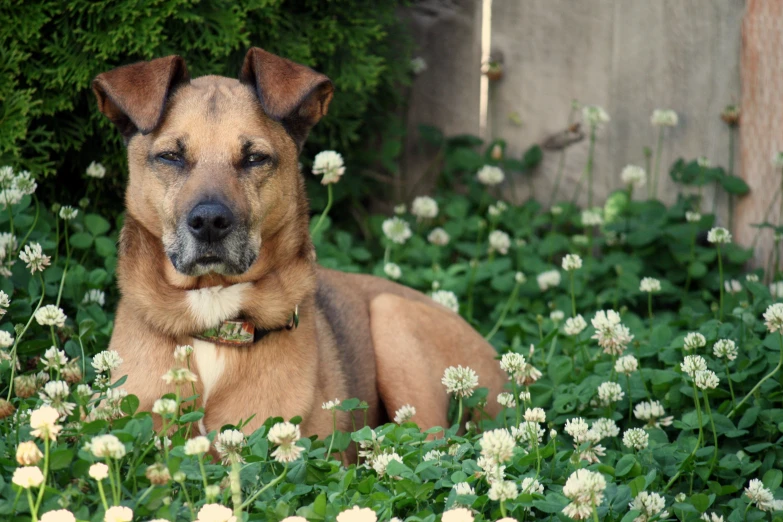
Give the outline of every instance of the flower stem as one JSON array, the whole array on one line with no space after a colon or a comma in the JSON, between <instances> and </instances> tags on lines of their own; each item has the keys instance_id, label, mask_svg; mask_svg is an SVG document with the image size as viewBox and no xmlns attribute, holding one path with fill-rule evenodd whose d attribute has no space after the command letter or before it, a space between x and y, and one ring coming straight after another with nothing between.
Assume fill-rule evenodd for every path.
<instances>
[{"instance_id":1,"label":"flower stem","mask_svg":"<svg viewBox=\"0 0 783 522\"><path fill-rule=\"evenodd\" d=\"M576 312L575 295L574 284L574 270L569 271L570 285L570 289L572 309L572 317L576 317L577 313Z\"/></svg>"},{"instance_id":2,"label":"flower stem","mask_svg":"<svg viewBox=\"0 0 783 522\"><path fill-rule=\"evenodd\" d=\"M727 417L731 418L736 412L759 388L763 383L771 377L777 375L783 366L783 331L779 332L780 346L780 358L778 364L771 372L764 376L740 402L740 403L735 406L727 416Z\"/></svg>"},{"instance_id":3,"label":"flower stem","mask_svg":"<svg viewBox=\"0 0 783 522\"><path fill-rule=\"evenodd\" d=\"M696 447L693 452L695 454L701 444L703 440L703 423L701 410L697 387L696 388L695 382L692 382L692 385L694 393L694 400L696 408L697 414L698 424L699 422L698 430L699 428L697 443Z\"/></svg>"},{"instance_id":4,"label":"flower stem","mask_svg":"<svg viewBox=\"0 0 783 522\"><path fill-rule=\"evenodd\" d=\"M729 384L730 391L732 400L732 407L734 407L736 400L732 382L730 376L730 371L728 363L728 360L724 360L724 363L726 371L726 377Z\"/></svg>"},{"instance_id":5,"label":"flower stem","mask_svg":"<svg viewBox=\"0 0 783 522\"><path fill-rule=\"evenodd\" d=\"M261 494L268 489L279 483L286 476L288 468L287 463L284 467L283 472L276 478L270 482L251 496L243 503L241 504L240 509L244 509L251 505L254 500Z\"/></svg>"},{"instance_id":6,"label":"flower stem","mask_svg":"<svg viewBox=\"0 0 783 522\"><path fill-rule=\"evenodd\" d=\"M463 399L461 395L458 400L458 416L456 422L457 430L461 426L461 422L463 413Z\"/></svg>"},{"instance_id":7,"label":"flower stem","mask_svg":"<svg viewBox=\"0 0 783 522\"><path fill-rule=\"evenodd\" d=\"M40 308L45 296L44 287L44 283L42 275L39 275L41 286L41 295L40 299L21 332L16 338L13 346L10 352L11 365L11 372L8 392L6 400L10 401L13 390L14 382L14 376L16 368L16 352L22 338L28 329L35 316L35 314Z\"/></svg>"},{"instance_id":8,"label":"flower stem","mask_svg":"<svg viewBox=\"0 0 783 522\"><path fill-rule=\"evenodd\" d=\"M97 480L97 484L101 500L105 511L108 511L109 507L103 486L102 480Z\"/></svg>"},{"instance_id":9,"label":"flower stem","mask_svg":"<svg viewBox=\"0 0 783 522\"><path fill-rule=\"evenodd\" d=\"M232 456L231 468L229 473L230 487L234 509L234 515L237 520L243 520L242 513L242 495L240 474L241 468L237 459Z\"/></svg>"},{"instance_id":10,"label":"flower stem","mask_svg":"<svg viewBox=\"0 0 783 522\"><path fill-rule=\"evenodd\" d=\"M717 253L718 257L720 285L719 288L720 303L719 312L719 320L723 322L724 298L724 278L723 273L722 254L721 250L720 243L716 243L717 247Z\"/></svg>"},{"instance_id":11,"label":"flower stem","mask_svg":"<svg viewBox=\"0 0 783 522\"><path fill-rule=\"evenodd\" d=\"M631 388L630 375L626 373L626 378L628 390L629 407L628 410L628 422L630 423L632 422L633 408L633 402L631 396Z\"/></svg>"},{"instance_id":12,"label":"flower stem","mask_svg":"<svg viewBox=\"0 0 783 522\"><path fill-rule=\"evenodd\" d=\"M485 340L490 341L492 337L496 334L505 319L508 312L515 302L518 294L519 287L519 283L516 283L512 290L511 294L505 304L497 321L491 331L485 336Z\"/></svg>"},{"instance_id":13,"label":"flower stem","mask_svg":"<svg viewBox=\"0 0 783 522\"><path fill-rule=\"evenodd\" d=\"M505 501L503 500L500 501L500 507L501 515L504 519L507 515L507 514L505 506Z\"/></svg>"},{"instance_id":14,"label":"flower stem","mask_svg":"<svg viewBox=\"0 0 783 522\"><path fill-rule=\"evenodd\" d=\"M706 390L703 392L706 410L710 421L711 428L713 433L714 449L713 459L711 460L710 467L710 471L708 477L710 476L718 459L718 442L717 433L714 422Z\"/></svg>"},{"instance_id":15,"label":"flower stem","mask_svg":"<svg viewBox=\"0 0 783 522\"><path fill-rule=\"evenodd\" d=\"M49 464L50 456L50 441L48 437L44 441L45 452L44 453L44 460L43 475L44 479L42 483L39 488L38 497L35 504L35 511L33 517L34 520L36 520L37 513L41 505L44 496L48 475Z\"/></svg>"},{"instance_id":16,"label":"flower stem","mask_svg":"<svg viewBox=\"0 0 783 522\"><path fill-rule=\"evenodd\" d=\"M204 466L202 457L199 455L197 458L201 475L202 476L203 484L205 491L208 486L208 482L206 472Z\"/></svg>"},{"instance_id":17,"label":"flower stem","mask_svg":"<svg viewBox=\"0 0 783 522\"><path fill-rule=\"evenodd\" d=\"M334 439L336 432L336 411L333 407L332 411L333 421L333 431L331 435L330 442L327 453L326 454L326 460L329 460L332 450Z\"/></svg>"},{"instance_id":18,"label":"flower stem","mask_svg":"<svg viewBox=\"0 0 783 522\"><path fill-rule=\"evenodd\" d=\"M325 218L328 214L332 206L333 202L333 191L332 184L327 184L327 196L328 194L327 204L315 225L311 233L311 236L314 236L321 226Z\"/></svg>"},{"instance_id":19,"label":"flower stem","mask_svg":"<svg viewBox=\"0 0 783 522\"><path fill-rule=\"evenodd\" d=\"M37 508L35 503L33 499L33 495L31 490L28 486L27 491L28 502L32 518L32 522L38 522L37 513Z\"/></svg>"},{"instance_id":20,"label":"flower stem","mask_svg":"<svg viewBox=\"0 0 783 522\"><path fill-rule=\"evenodd\" d=\"M650 322L650 339L652 342L653 324L654 326L653 319L652 298L652 292L648 292L648 311Z\"/></svg>"}]
</instances>

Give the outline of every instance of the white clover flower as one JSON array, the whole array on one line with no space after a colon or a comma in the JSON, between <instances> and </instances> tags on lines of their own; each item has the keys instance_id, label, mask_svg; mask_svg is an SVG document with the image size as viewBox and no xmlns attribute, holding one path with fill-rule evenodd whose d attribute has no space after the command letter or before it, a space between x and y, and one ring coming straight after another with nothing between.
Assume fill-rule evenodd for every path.
<instances>
[{"instance_id":1,"label":"white clover flower","mask_svg":"<svg viewBox=\"0 0 783 522\"><path fill-rule=\"evenodd\" d=\"M83 449L86 451L91 452L96 458L105 458L122 459L126 454L126 450L125 445L115 436L110 434L106 434L93 437L90 442L85 445Z\"/></svg>"},{"instance_id":2,"label":"white clover flower","mask_svg":"<svg viewBox=\"0 0 783 522\"><path fill-rule=\"evenodd\" d=\"M388 466L392 461L396 461L402 464L404 460L393 450L389 452L382 453L374 458L372 463L372 467L379 477L382 477L386 475Z\"/></svg>"},{"instance_id":3,"label":"white clover flower","mask_svg":"<svg viewBox=\"0 0 783 522\"><path fill-rule=\"evenodd\" d=\"M401 407L395 412L394 421L395 423L400 424L411 421L411 420L416 413L416 409L413 405L406 404Z\"/></svg>"},{"instance_id":4,"label":"white clover flower","mask_svg":"<svg viewBox=\"0 0 783 522\"><path fill-rule=\"evenodd\" d=\"M65 221L68 221L73 219L77 216L79 211L73 207L68 205L65 205L60 208L59 217Z\"/></svg>"},{"instance_id":5,"label":"white clover flower","mask_svg":"<svg viewBox=\"0 0 783 522\"><path fill-rule=\"evenodd\" d=\"M10 305L10 299L8 295L4 291L0 290L0 318L6 313L7 309Z\"/></svg>"},{"instance_id":6,"label":"white clover flower","mask_svg":"<svg viewBox=\"0 0 783 522\"><path fill-rule=\"evenodd\" d=\"M90 163L90 164L86 170L86 175L93 178L100 179L104 178L106 171L105 167L100 163L94 161Z\"/></svg>"},{"instance_id":7,"label":"white clover flower","mask_svg":"<svg viewBox=\"0 0 783 522\"><path fill-rule=\"evenodd\" d=\"M45 384L39 395L44 405L49 406L57 410L60 415L64 417L71 414L76 404L65 401L70 393L68 383L64 381L52 381Z\"/></svg>"},{"instance_id":8,"label":"white clover flower","mask_svg":"<svg viewBox=\"0 0 783 522\"><path fill-rule=\"evenodd\" d=\"M177 386L193 382L197 382L198 378L194 373L186 368L178 368L174 369L171 369L162 376L162 379L168 384L173 384Z\"/></svg>"},{"instance_id":9,"label":"white clover flower","mask_svg":"<svg viewBox=\"0 0 783 522\"><path fill-rule=\"evenodd\" d=\"M527 279L524 273L520 271L519 271L515 273L515 282L518 284L524 284L527 280Z\"/></svg>"},{"instance_id":10,"label":"white clover flower","mask_svg":"<svg viewBox=\"0 0 783 522\"><path fill-rule=\"evenodd\" d=\"M746 281L748 282L752 282L756 283L759 282L759 276L756 274L751 273L746 275Z\"/></svg>"},{"instance_id":11,"label":"white clover flower","mask_svg":"<svg viewBox=\"0 0 783 522\"><path fill-rule=\"evenodd\" d=\"M481 450L481 455L489 461L499 465L510 460L513 455L513 451L516 445L514 438L508 430L504 429L497 429L484 432L480 440Z\"/></svg>"},{"instance_id":12,"label":"white clover flower","mask_svg":"<svg viewBox=\"0 0 783 522\"><path fill-rule=\"evenodd\" d=\"M619 402L625 396L620 385L614 382L605 382L598 386L597 392L601 403L605 406L615 402Z\"/></svg>"},{"instance_id":13,"label":"white clover flower","mask_svg":"<svg viewBox=\"0 0 783 522\"><path fill-rule=\"evenodd\" d=\"M722 227L713 227L708 233L707 239L709 243L718 244L729 244L732 240L732 236L730 232L726 229Z\"/></svg>"},{"instance_id":14,"label":"white clover flower","mask_svg":"<svg viewBox=\"0 0 783 522\"><path fill-rule=\"evenodd\" d=\"M670 109L655 109L651 116L651 125L658 127L662 127L666 126L673 127L678 124L678 116L676 112Z\"/></svg>"},{"instance_id":15,"label":"white clover flower","mask_svg":"<svg viewBox=\"0 0 783 522\"><path fill-rule=\"evenodd\" d=\"M769 288L771 296L776 299L783 297L783 281L777 281L770 283Z\"/></svg>"},{"instance_id":16,"label":"white clover flower","mask_svg":"<svg viewBox=\"0 0 783 522\"><path fill-rule=\"evenodd\" d=\"M451 310L456 313L459 313L459 304L458 299L455 293L450 291L444 290L437 290L432 293L431 297L435 302L440 304Z\"/></svg>"},{"instance_id":17,"label":"white clover flower","mask_svg":"<svg viewBox=\"0 0 783 522\"><path fill-rule=\"evenodd\" d=\"M591 338L597 340L598 344L603 348L604 353L620 356L634 337L626 326L622 325L620 316L616 311L612 310L604 311L602 310L597 312L591 321L596 333Z\"/></svg>"},{"instance_id":18,"label":"white clover flower","mask_svg":"<svg viewBox=\"0 0 783 522\"><path fill-rule=\"evenodd\" d=\"M454 485L453 488L457 495L475 495L475 491L473 487L471 487L469 483L465 482L461 482Z\"/></svg>"},{"instance_id":19,"label":"white clover flower","mask_svg":"<svg viewBox=\"0 0 783 522\"><path fill-rule=\"evenodd\" d=\"M476 465L484 471L481 474L490 485L495 482L504 480L505 474L505 466L499 464L492 459L489 459L485 457L479 457L476 462Z\"/></svg>"},{"instance_id":20,"label":"white clover flower","mask_svg":"<svg viewBox=\"0 0 783 522\"><path fill-rule=\"evenodd\" d=\"M582 108L582 116L585 123L589 126L599 128L602 124L610 122L610 118L607 112L602 107L595 105L587 105Z\"/></svg>"},{"instance_id":21,"label":"white clover flower","mask_svg":"<svg viewBox=\"0 0 783 522\"><path fill-rule=\"evenodd\" d=\"M57 424L61 414L55 409L49 406L43 406L33 411L30 415L30 425L33 429L30 434L42 439L56 440L57 434L61 431L62 427Z\"/></svg>"},{"instance_id":22,"label":"white clover flower","mask_svg":"<svg viewBox=\"0 0 783 522\"><path fill-rule=\"evenodd\" d=\"M489 253L497 252L503 255L507 254L512 242L508 234L500 230L494 230L488 235L489 249Z\"/></svg>"},{"instance_id":23,"label":"white clover flower","mask_svg":"<svg viewBox=\"0 0 783 522\"><path fill-rule=\"evenodd\" d=\"M11 189L16 190L23 196L26 195L32 195L37 188L37 183L29 171L21 171L13 178Z\"/></svg>"},{"instance_id":24,"label":"white clover flower","mask_svg":"<svg viewBox=\"0 0 783 522\"><path fill-rule=\"evenodd\" d=\"M232 509L218 504L205 504L199 511L197 520L194 522L236 522L236 518L233 514Z\"/></svg>"},{"instance_id":25,"label":"white clover flower","mask_svg":"<svg viewBox=\"0 0 783 522\"><path fill-rule=\"evenodd\" d=\"M690 223L696 223L700 222L702 217L700 213L691 211L686 211L685 218L686 216L686 221Z\"/></svg>"},{"instance_id":26,"label":"white clover flower","mask_svg":"<svg viewBox=\"0 0 783 522\"><path fill-rule=\"evenodd\" d=\"M754 503L760 511L768 511L773 507L774 498L771 490L765 487L759 479L751 479L748 485L745 489L745 494L753 505Z\"/></svg>"},{"instance_id":27,"label":"white clover flower","mask_svg":"<svg viewBox=\"0 0 783 522\"><path fill-rule=\"evenodd\" d=\"M544 487L539 481L532 477L527 477L522 480L521 487L521 493L527 493L544 494Z\"/></svg>"},{"instance_id":28,"label":"white clover flower","mask_svg":"<svg viewBox=\"0 0 783 522\"><path fill-rule=\"evenodd\" d=\"M723 339L719 339L713 347L713 354L719 358L726 357L728 361L732 361L736 359L738 352L735 342L733 340Z\"/></svg>"},{"instance_id":29,"label":"white clover flower","mask_svg":"<svg viewBox=\"0 0 783 522\"><path fill-rule=\"evenodd\" d=\"M520 391L519 394L519 400L523 402L530 402L531 398L530 392L528 391Z\"/></svg>"},{"instance_id":30,"label":"white clover flower","mask_svg":"<svg viewBox=\"0 0 783 522\"><path fill-rule=\"evenodd\" d=\"M0 330L0 348L7 348L12 346L14 342L14 338L11 334L4 330Z\"/></svg>"},{"instance_id":31,"label":"white clover flower","mask_svg":"<svg viewBox=\"0 0 783 522\"><path fill-rule=\"evenodd\" d=\"M620 431L614 420L609 418L600 418L595 420L588 433L587 437L594 441L599 441L605 438L610 438L618 436Z\"/></svg>"},{"instance_id":32,"label":"white clover flower","mask_svg":"<svg viewBox=\"0 0 783 522\"><path fill-rule=\"evenodd\" d=\"M344 161L340 153L330 150L320 152L315 156L312 171L314 175L323 175L321 183L323 185L332 184L338 182L345 171Z\"/></svg>"},{"instance_id":33,"label":"white clover flower","mask_svg":"<svg viewBox=\"0 0 783 522\"><path fill-rule=\"evenodd\" d=\"M332 400L326 402L322 404L322 409L326 411L330 411L334 412L338 406L340 406L342 401L340 399L336 398Z\"/></svg>"},{"instance_id":34,"label":"white clover flower","mask_svg":"<svg viewBox=\"0 0 783 522\"><path fill-rule=\"evenodd\" d=\"M704 513L703 512L699 519L705 522L724 522L724 517L715 513L716 512L714 512L708 513Z\"/></svg>"},{"instance_id":35,"label":"white clover flower","mask_svg":"<svg viewBox=\"0 0 783 522\"><path fill-rule=\"evenodd\" d=\"M427 237L428 241L432 244L438 246L444 246L448 244L450 240L450 236L443 228L437 227L430 232Z\"/></svg>"},{"instance_id":36,"label":"white clover flower","mask_svg":"<svg viewBox=\"0 0 783 522\"><path fill-rule=\"evenodd\" d=\"M540 289L543 292L549 289L560 285L561 281L561 273L557 270L550 270L538 274L537 278L537 282Z\"/></svg>"},{"instance_id":37,"label":"white clover flower","mask_svg":"<svg viewBox=\"0 0 783 522\"><path fill-rule=\"evenodd\" d=\"M5 210L8 206L12 206L18 204L24 196L24 193L18 189L14 187L0 190L0 205L2 206L2 210Z\"/></svg>"},{"instance_id":38,"label":"white clover flower","mask_svg":"<svg viewBox=\"0 0 783 522\"><path fill-rule=\"evenodd\" d=\"M436 449L435 449L426 453L422 458L423 461L440 461L441 457L445 456L444 452Z\"/></svg>"},{"instance_id":39,"label":"white clover flower","mask_svg":"<svg viewBox=\"0 0 783 522\"><path fill-rule=\"evenodd\" d=\"M574 439L579 444L586 441L587 434L589 430L589 427L586 421L582 417L577 417L572 419L568 419L564 428L564 431Z\"/></svg>"},{"instance_id":40,"label":"white clover flower","mask_svg":"<svg viewBox=\"0 0 783 522\"><path fill-rule=\"evenodd\" d=\"M648 293L656 293L661 291L661 284L659 280L654 278L646 277L641 280L640 285L640 291Z\"/></svg>"},{"instance_id":41,"label":"white clover flower","mask_svg":"<svg viewBox=\"0 0 783 522\"><path fill-rule=\"evenodd\" d=\"M507 206L505 202L501 201L497 201L497 203L491 204L488 208L488 215L492 217L498 217L507 210Z\"/></svg>"},{"instance_id":42,"label":"white clover flower","mask_svg":"<svg viewBox=\"0 0 783 522\"><path fill-rule=\"evenodd\" d=\"M411 206L411 213L419 219L431 219L437 217L439 210L438 203L433 198L426 196L421 196L414 199Z\"/></svg>"},{"instance_id":43,"label":"white clover flower","mask_svg":"<svg viewBox=\"0 0 783 522\"><path fill-rule=\"evenodd\" d=\"M91 364L97 373L106 373L117 369L123 363L123 359L120 357L118 352L114 350L104 350L94 356Z\"/></svg>"},{"instance_id":44,"label":"white clover flower","mask_svg":"<svg viewBox=\"0 0 783 522\"><path fill-rule=\"evenodd\" d=\"M683 503L687 499L687 495L684 493L677 493L679 494L675 495L675 502L679 503Z\"/></svg>"},{"instance_id":45,"label":"white clover flower","mask_svg":"<svg viewBox=\"0 0 783 522\"><path fill-rule=\"evenodd\" d=\"M568 254L563 257L562 262L562 266L563 270L568 271L573 271L582 268L582 260L580 256L576 254Z\"/></svg>"},{"instance_id":46,"label":"white clover flower","mask_svg":"<svg viewBox=\"0 0 783 522\"><path fill-rule=\"evenodd\" d=\"M282 463L291 462L298 459L304 449L295 444L301 437L300 427L289 422L284 422L276 424L270 428L267 438L272 443L278 445L278 448L272 453L272 457L277 461Z\"/></svg>"},{"instance_id":47,"label":"white clover flower","mask_svg":"<svg viewBox=\"0 0 783 522\"><path fill-rule=\"evenodd\" d=\"M527 365L527 363L523 355L513 352L509 352L501 355L500 368L507 373L510 379L517 377L523 373Z\"/></svg>"},{"instance_id":48,"label":"white clover flower","mask_svg":"<svg viewBox=\"0 0 783 522\"><path fill-rule=\"evenodd\" d=\"M35 314L35 318L37 323L42 326L55 326L61 329L64 325L67 317L64 313L63 310L55 305L45 305L38 309Z\"/></svg>"},{"instance_id":49,"label":"white clover flower","mask_svg":"<svg viewBox=\"0 0 783 522\"><path fill-rule=\"evenodd\" d=\"M619 374L629 375L634 372L638 370L638 360L632 355L626 355L618 358L615 362L615 371Z\"/></svg>"},{"instance_id":50,"label":"white clover flower","mask_svg":"<svg viewBox=\"0 0 783 522\"><path fill-rule=\"evenodd\" d=\"M705 390L708 389L715 389L718 385L720 381L716 374L710 370L705 370L701 371L697 371L694 377L694 382L697 388Z\"/></svg>"},{"instance_id":51,"label":"white clover flower","mask_svg":"<svg viewBox=\"0 0 783 522\"><path fill-rule=\"evenodd\" d=\"M498 167L490 165L485 165L477 172L477 178L480 183L487 186L494 186L503 182L505 178L504 172Z\"/></svg>"},{"instance_id":52,"label":"white clover flower","mask_svg":"<svg viewBox=\"0 0 783 522\"><path fill-rule=\"evenodd\" d=\"M663 407L659 401L646 401L638 404L634 407L634 416L638 419L647 421L647 426L652 427L659 427L672 425L673 417L664 417L665 411Z\"/></svg>"},{"instance_id":53,"label":"white clover flower","mask_svg":"<svg viewBox=\"0 0 783 522\"><path fill-rule=\"evenodd\" d=\"M371 508L361 508L355 505L352 509L346 510L337 515L336 520L338 522L377 522L377 515Z\"/></svg>"},{"instance_id":54,"label":"white clover flower","mask_svg":"<svg viewBox=\"0 0 783 522\"><path fill-rule=\"evenodd\" d=\"M420 56L411 59L410 64L411 69L414 74L418 75L425 71L428 67L426 62L424 58Z\"/></svg>"},{"instance_id":55,"label":"white clover flower","mask_svg":"<svg viewBox=\"0 0 783 522\"><path fill-rule=\"evenodd\" d=\"M668 512L664 510L665 506L665 500L660 494L656 493L640 492L629 505L629 509L640 511L641 515L635 518L633 522L647 522L656 516L662 520L668 518Z\"/></svg>"},{"instance_id":56,"label":"white clover flower","mask_svg":"<svg viewBox=\"0 0 783 522\"><path fill-rule=\"evenodd\" d=\"M62 369L67 363L68 359L64 351L58 350L56 346L52 346L44 352L44 355L42 361L44 365L44 369L58 371Z\"/></svg>"},{"instance_id":57,"label":"white clover flower","mask_svg":"<svg viewBox=\"0 0 783 522\"><path fill-rule=\"evenodd\" d=\"M599 226L603 224L603 219L600 208L596 208L592 209L586 209L582 211L581 216L581 222L584 227Z\"/></svg>"},{"instance_id":58,"label":"white clover flower","mask_svg":"<svg viewBox=\"0 0 783 522\"><path fill-rule=\"evenodd\" d=\"M102 307L105 303L105 294L102 290L94 289L89 289L85 294L82 300L82 304L89 304L93 303L97 304Z\"/></svg>"},{"instance_id":59,"label":"white clover flower","mask_svg":"<svg viewBox=\"0 0 783 522\"><path fill-rule=\"evenodd\" d=\"M398 280L402 275L402 271L400 267L395 263L388 262L384 266L384 272L390 279L394 280Z\"/></svg>"},{"instance_id":60,"label":"white clover flower","mask_svg":"<svg viewBox=\"0 0 783 522\"><path fill-rule=\"evenodd\" d=\"M706 346L706 339L701 333L695 332L690 332L685 336L684 341L684 349L687 351L691 351Z\"/></svg>"},{"instance_id":61,"label":"white clover flower","mask_svg":"<svg viewBox=\"0 0 783 522\"><path fill-rule=\"evenodd\" d=\"M490 487L488 494L489 499L502 502L516 499L519 493L515 482L511 481L495 481Z\"/></svg>"},{"instance_id":62,"label":"white clover flower","mask_svg":"<svg viewBox=\"0 0 783 522\"><path fill-rule=\"evenodd\" d=\"M177 345L174 350L174 360L181 363L185 363L192 354L195 349L190 345Z\"/></svg>"},{"instance_id":63,"label":"white clover flower","mask_svg":"<svg viewBox=\"0 0 783 522\"><path fill-rule=\"evenodd\" d=\"M560 323L565 318L565 314L563 311L559 310L553 310L550 314L550 320L551 320L556 324Z\"/></svg>"},{"instance_id":64,"label":"white clover flower","mask_svg":"<svg viewBox=\"0 0 783 522\"><path fill-rule=\"evenodd\" d=\"M516 402L515 397L510 393L504 392L499 394L498 394L496 399L498 403L502 406L506 408L513 408L516 406Z\"/></svg>"},{"instance_id":65,"label":"white clover flower","mask_svg":"<svg viewBox=\"0 0 783 522\"><path fill-rule=\"evenodd\" d=\"M447 393L452 394L458 397L469 397L473 394L474 390L478 385L478 375L471 368L459 366L455 367L451 366L446 368L441 382L446 388Z\"/></svg>"},{"instance_id":66,"label":"white clover flower","mask_svg":"<svg viewBox=\"0 0 783 522\"><path fill-rule=\"evenodd\" d=\"M89 399L93 394L93 390L89 385L85 384L80 384L76 386L75 395L85 401Z\"/></svg>"},{"instance_id":67,"label":"white clover flower","mask_svg":"<svg viewBox=\"0 0 783 522\"><path fill-rule=\"evenodd\" d=\"M404 204L399 204L394 206L393 210L394 210L395 215L402 215L406 213L407 211L407 206L403 203Z\"/></svg>"},{"instance_id":68,"label":"white clover flower","mask_svg":"<svg viewBox=\"0 0 783 522\"><path fill-rule=\"evenodd\" d=\"M733 280L726 280L724 283L724 288L727 293L734 294L739 293L742 289L741 283L737 280L731 279Z\"/></svg>"},{"instance_id":69,"label":"white clover flower","mask_svg":"<svg viewBox=\"0 0 783 522\"><path fill-rule=\"evenodd\" d=\"M779 331L783 332L783 303L774 303L768 307L763 316L765 320L765 325L770 333L774 333Z\"/></svg>"},{"instance_id":70,"label":"white clover flower","mask_svg":"<svg viewBox=\"0 0 783 522\"><path fill-rule=\"evenodd\" d=\"M174 415L177 411L177 402L172 399L163 398L155 401L152 408L152 412L159 415L163 416L170 415Z\"/></svg>"},{"instance_id":71,"label":"white clover flower","mask_svg":"<svg viewBox=\"0 0 783 522\"><path fill-rule=\"evenodd\" d=\"M544 423L546 420L546 415L544 410L538 406L534 408L528 408L524 413L524 420L531 422Z\"/></svg>"},{"instance_id":72,"label":"white clover flower","mask_svg":"<svg viewBox=\"0 0 783 522\"><path fill-rule=\"evenodd\" d=\"M108 476L109 469L107 465L103 463L95 463L90 466L88 473L91 478L98 481L106 479Z\"/></svg>"},{"instance_id":73,"label":"white clover flower","mask_svg":"<svg viewBox=\"0 0 783 522\"><path fill-rule=\"evenodd\" d=\"M686 355L681 365L681 370L692 378L694 378L696 373L700 371L704 371L708 368L705 360L703 357L696 355Z\"/></svg>"},{"instance_id":74,"label":"white clover flower","mask_svg":"<svg viewBox=\"0 0 783 522\"><path fill-rule=\"evenodd\" d=\"M621 172L621 179L624 184L642 188L646 182L646 171L641 167L633 165L627 165Z\"/></svg>"},{"instance_id":75,"label":"white clover flower","mask_svg":"<svg viewBox=\"0 0 783 522\"><path fill-rule=\"evenodd\" d=\"M193 455L198 456L203 454L209 451L210 447L210 442L208 438L203 436L198 436L187 441L184 447L184 451L186 455Z\"/></svg>"},{"instance_id":76,"label":"white clover flower","mask_svg":"<svg viewBox=\"0 0 783 522\"><path fill-rule=\"evenodd\" d=\"M38 243L33 243L31 244L25 245L24 250L19 253L19 258L25 263L27 268L29 268L32 275L37 271L43 271L50 263L51 258L43 254L42 246Z\"/></svg>"},{"instance_id":77,"label":"white clover flower","mask_svg":"<svg viewBox=\"0 0 783 522\"><path fill-rule=\"evenodd\" d=\"M572 501L563 509L563 513L567 516L576 520L586 519L592 516L593 509L597 507L602 503L604 490L606 489L606 482L602 474L585 469L578 469L569 476L563 489L563 494Z\"/></svg>"},{"instance_id":78,"label":"white clover flower","mask_svg":"<svg viewBox=\"0 0 783 522\"><path fill-rule=\"evenodd\" d=\"M382 229L386 237L396 244L404 244L412 235L410 227L408 223L402 219L397 217L392 217L384 221L382 225Z\"/></svg>"},{"instance_id":79,"label":"white clover flower","mask_svg":"<svg viewBox=\"0 0 783 522\"><path fill-rule=\"evenodd\" d=\"M14 176L14 172L11 166L7 165L0 167L0 186L9 185L13 180Z\"/></svg>"},{"instance_id":80,"label":"white clover flower","mask_svg":"<svg viewBox=\"0 0 783 522\"><path fill-rule=\"evenodd\" d=\"M453 508L444 512L441 519L442 522L473 522L474 520L473 513L468 509L461 507Z\"/></svg>"},{"instance_id":81,"label":"white clover flower","mask_svg":"<svg viewBox=\"0 0 783 522\"><path fill-rule=\"evenodd\" d=\"M577 316L567 319L564 326L564 331L566 335L573 336L579 335L588 325L580 313Z\"/></svg>"},{"instance_id":82,"label":"white clover flower","mask_svg":"<svg viewBox=\"0 0 783 522\"><path fill-rule=\"evenodd\" d=\"M626 431L623 435L623 444L630 449L643 450L648 446L649 436L645 430L638 428L633 428Z\"/></svg>"},{"instance_id":83,"label":"white clover flower","mask_svg":"<svg viewBox=\"0 0 783 522\"><path fill-rule=\"evenodd\" d=\"M220 433L215 443L215 447L226 465L231 462L231 457L236 457L238 462L242 461L240 455L245 443L245 436L240 430L230 429Z\"/></svg>"},{"instance_id":84,"label":"white clover flower","mask_svg":"<svg viewBox=\"0 0 783 522\"><path fill-rule=\"evenodd\" d=\"M42 522L76 522L76 518L71 511L64 509L55 510L44 513L39 520Z\"/></svg>"},{"instance_id":85,"label":"white clover flower","mask_svg":"<svg viewBox=\"0 0 783 522\"><path fill-rule=\"evenodd\" d=\"M19 464L25 466L35 465L39 463L43 457L43 455L37 445L34 441L27 441L19 444L16 453L16 459Z\"/></svg>"},{"instance_id":86,"label":"white clover flower","mask_svg":"<svg viewBox=\"0 0 783 522\"><path fill-rule=\"evenodd\" d=\"M40 469L36 466L23 466L15 469L12 478L12 483L24 489L28 489L32 487L39 487L44 481L44 477Z\"/></svg>"},{"instance_id":87,"label":"white clover flower","mask_svg":"<svg viewBox=\"0 0 783 522\"><path fill-rule=\"evenodd\" d=\"M575 244L573 245L582 246L586 246L588 245L590 240L589 239L587 235L581 234L576 234L571 237L571 241Z\"/></svg>"}]
</instances>

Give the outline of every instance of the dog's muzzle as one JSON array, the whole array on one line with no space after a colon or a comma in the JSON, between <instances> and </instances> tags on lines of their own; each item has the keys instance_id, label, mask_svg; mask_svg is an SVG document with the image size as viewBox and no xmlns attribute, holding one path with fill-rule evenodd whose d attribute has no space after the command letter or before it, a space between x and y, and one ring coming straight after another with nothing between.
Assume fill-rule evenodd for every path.
<instances>
[{"instance_id":1,"label":"dog's muzzle","mask_svg":"<svg viewBox=\"0 0 783 522\"><path fill-rule=\"evenodd\" d=\"M176 270L186 275L196 276L212 273L227 275L238 275L246 271L256 259L260 245L253 245L246 227L226 204L215 200L208 200L197 203L180 222L172 239L166 243L166 251Z\"/></svg>"}]
</instances>

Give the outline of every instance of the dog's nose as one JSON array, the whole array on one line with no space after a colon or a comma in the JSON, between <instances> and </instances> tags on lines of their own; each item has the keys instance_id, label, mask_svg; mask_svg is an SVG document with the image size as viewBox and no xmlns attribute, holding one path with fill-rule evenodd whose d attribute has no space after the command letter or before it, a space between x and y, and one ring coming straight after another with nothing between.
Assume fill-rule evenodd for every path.
<instances>
[{"instance_id":1,"label":"dog's nose","mask_svg":"<svg viewBox=\"0 0 783 522\"><path fill-rule=\"evenodd\" d=\"M235 223L234 215L228 207L220 202L211 201L197 204L188 215L187 220L187 224L191 233L197 240L209 242L216 242L227 236L231 231Z\"/></svg>"}]
</instances>

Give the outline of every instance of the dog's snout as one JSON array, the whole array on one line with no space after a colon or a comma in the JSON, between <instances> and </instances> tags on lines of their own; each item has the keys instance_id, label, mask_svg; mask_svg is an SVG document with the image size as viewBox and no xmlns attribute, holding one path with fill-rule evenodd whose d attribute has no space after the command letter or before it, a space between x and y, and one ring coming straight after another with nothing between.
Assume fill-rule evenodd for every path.
<instances>
[{"instance_id":1,"label":"dog's snout","mask_svg":"<svg viewBox=\"0 0 783 522\"><path fill-rule=\"evenodd\" d=\"M215 242L219 241L228 235L234 227L235 221L234 215L228 207L222 203L213 201L198 203L189 213L187 219L188 228L193 236L200 241L211 242Z\"/></svg>"}]
</instances>

